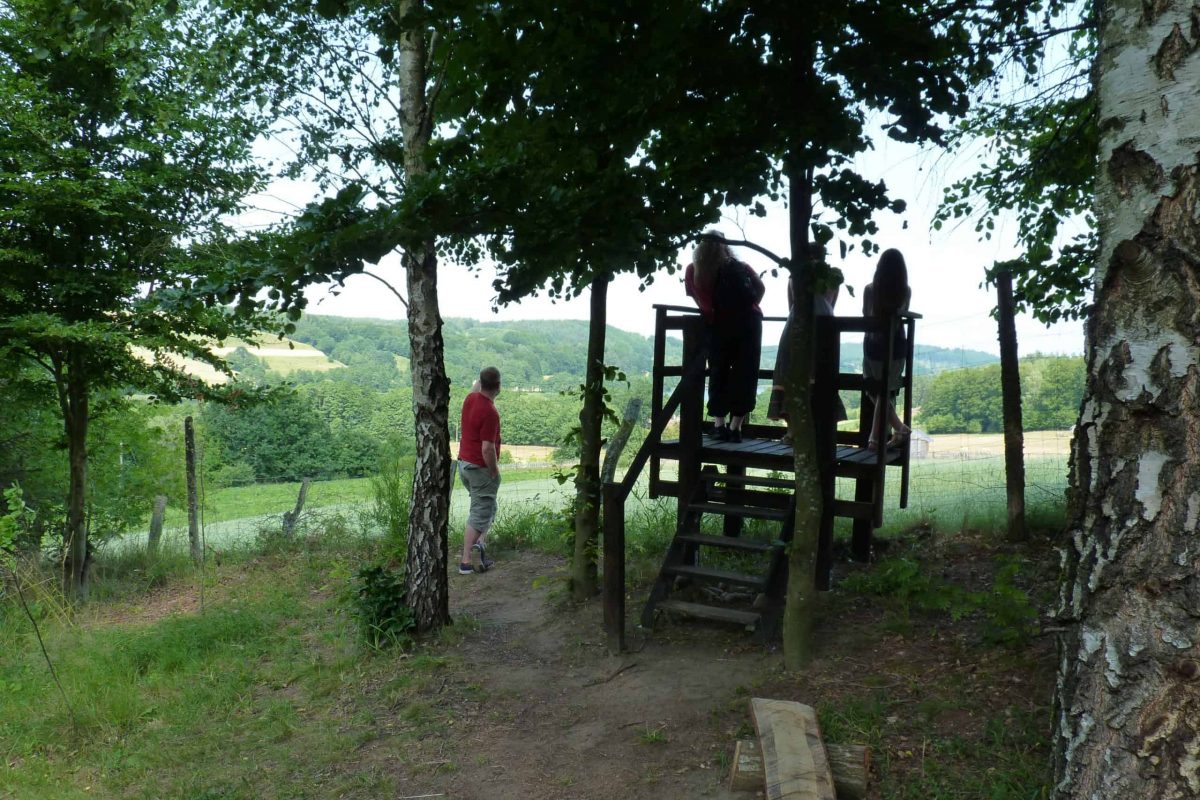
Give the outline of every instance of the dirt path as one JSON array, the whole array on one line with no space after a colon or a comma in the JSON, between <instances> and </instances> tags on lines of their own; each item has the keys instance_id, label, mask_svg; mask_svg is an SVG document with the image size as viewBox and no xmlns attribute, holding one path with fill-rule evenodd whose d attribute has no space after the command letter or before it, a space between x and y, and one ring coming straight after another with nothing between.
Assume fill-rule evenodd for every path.
<instances>
[{"instance_id":1,"label":"dirt path","mask_svg":"<svg viewBox=\"0 0 1200 800\"><path fill-rule=\"evenodd\" d=\"M551 596L561 582L552 578L564 568L560 561L534 553L511 553L491 573L451 577L452 613L474 617L479 626L456 650L479 687L461 686L461 724L446 745L445 757L456 765L454 773L431 777L424 790L460 800L631 798L745 798L726 789L727 761L736 729L744 721L750 684L778 668L779 657L765 653L740 632L693 625L664 628L645 641L636 630L630 640L633 652L617 658L606 655L597 602L576 610Z\"/></svg>"}]
</instances>

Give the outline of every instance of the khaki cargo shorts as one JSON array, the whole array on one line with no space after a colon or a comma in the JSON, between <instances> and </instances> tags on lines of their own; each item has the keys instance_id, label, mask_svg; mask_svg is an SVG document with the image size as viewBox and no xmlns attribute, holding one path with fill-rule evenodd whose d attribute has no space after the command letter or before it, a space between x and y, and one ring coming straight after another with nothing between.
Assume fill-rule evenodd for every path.
<instances>
[{"instance_id":1,"label":"khaki cargo shorts","mask_svg":"<svg viewBox=\"0 0 1200 800\"><path fill-rule=\"evenodd\" d=\"M470 505L467 524L480 533L486 533L493 523L497 509L497 495L501 480L499 475L492 477L486 468L464 461L459 461L458 470L461 481L468 491L470 498Z\"/></svg>"}]
</instances>

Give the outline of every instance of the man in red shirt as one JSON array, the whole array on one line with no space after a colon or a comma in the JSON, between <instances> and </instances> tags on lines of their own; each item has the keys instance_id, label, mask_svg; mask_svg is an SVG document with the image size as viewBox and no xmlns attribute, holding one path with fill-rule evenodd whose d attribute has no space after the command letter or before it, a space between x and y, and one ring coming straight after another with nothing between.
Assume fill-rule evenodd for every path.
<instances>
[{"instance_id":1,"label":"man in red shirt","mask_svg":"<svg viewBox=\"0 0 1200 800\"><path fill-rule=\"evenodd\" d=\"M500 484L498 464L501 441L499 415L493 401L500 391L500 373L496 367L486 367L480 372L478 384L479 388L468 395L463 404L460 423L459 475L470 496L470 508L464 534L463 551L459 566L459 574L472 574L475 570L472 564L472 551L478 551L480 558L479 572L487 571L495 563L486 557L484 538L494 520L497 507L496 497Z\"/></svg>"}]
</instances>

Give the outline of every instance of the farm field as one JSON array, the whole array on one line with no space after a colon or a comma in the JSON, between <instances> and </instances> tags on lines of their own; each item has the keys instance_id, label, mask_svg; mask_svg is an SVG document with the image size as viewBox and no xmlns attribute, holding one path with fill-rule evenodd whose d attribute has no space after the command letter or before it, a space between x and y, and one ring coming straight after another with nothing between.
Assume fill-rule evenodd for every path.
<instances>
[{"instance_id":1,"label":"farm field","mask_svg":"<svg viewBox=\"0 0 1200 800\"><path fill-rule=\"evenodd\" d=\"M939 455L912 460L908 507L900 509L899 471L891 468L885 488L885 518L879 536L893 538L917 527L943 531L1000 529L1005 518L1006 490L1002 455L991 451L1003 444L994 436L963 435L935 437ZM207 544L218 549L250 543L263 532L280 528L283 512L293 509L300 483L275 483L225 488L204 495L203 534ZM1067 434L1034 433L1032 449L1053 452L1026 457L1026 498L1031 522L1048 528L1062 524L1067 480ZM561 511L570 503L574 490L572 482L560 484L550 468L537 461L517 462L503 468L504 481L500 496L500 519L530 516L536 518ZM312 482L302 518L311 526L332 515L340 515L357 526L370 528L371 482L367 478ZM163 543L182 548L186 542L186 510L170 506L166 517ZM456 479L451 498L451 538L460 537L468 500ZM629 515L656 514L674 500L650 501L642 492L630 500ZM513 447L516 456L534 458L550 455L552 448ZM852 499L855 485L849 480L840 480L838 491L841 498ZM130 544L144 541L145 524L122 539ZM851 521L839 518L834 531L840 536L849 537Z\"/></svg>"},{"instance_id":2,"label":"farm field","mask_svg":"<svg viewBox=\"0 0 1200 800\"><path fill-rule=\"evenodd\" d=\"M932 434L929 449L929 458L973 458L1004 457L1004 434ZM1046 456L1058 456L1065 459L1069 454L1073 431L1033 431L1024 433L1024 453L1028 459ZM920 428L919 419L914 427Z\"/></svg>"}]
</instances>

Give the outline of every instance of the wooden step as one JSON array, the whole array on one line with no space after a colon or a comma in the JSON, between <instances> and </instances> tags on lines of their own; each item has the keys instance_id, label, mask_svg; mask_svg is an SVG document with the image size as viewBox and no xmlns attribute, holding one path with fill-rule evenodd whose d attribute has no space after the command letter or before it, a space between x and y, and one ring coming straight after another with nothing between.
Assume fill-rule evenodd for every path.
<instances>
[{"instance_id":1,"label":"wooden step","mask_svg":"<svg viewBox=\"0 0 1200 800\"><path fill-rule=\"evenodd\" d=\"M787 510L779 509L707 502L697 502L689 505L689 510L707 513L720 514L731 516L779 521L784 521L787 517Z\"/></svg>"},{"instance_id":2,"label":"wooden step","mask_svg":"<svg viewBox=\"0 0 1200 800\"><path fill-rule=\"evenodd\" d=\"M874 507L872 503L843 500L835 500L833 508L834 515L840 517L846 517L859 520L872 520L874 515Z\"/></svg>"},{"instance_id":3,"label":"wooden step","mask_svg":"<svg viewBox=\"0 0 1200 800\"><path fill-rule=\"evenodd\" d=\"M796 484L795 480L757 476L702 473L701 478L705 481L730 485L768 487L790 489L794 489Z\"/></svg>"},{"instance_id":4,"label":"wooden step","mask_svg":"<svg viewBox=\"0 0 1200 800\"><path fill-rule=\"evenodd\" d=\"M657 604L656 610L672 611L694 617L736 624L751 628L757 625L762 616L757 612L740 610L669 599Z\"/></svg>"},{"instance_id":5,"label":"wooden step","mask_svg":"<svg viewBox=\"0 0 1200 800\"><path fill-rule=\"evenodd\" d=\"M768 552L774 549L777 545L759 540L749 539L739 537L717 536L701 534L676 535L676 541L697 544L717 548L738 550L752 552Z\"/></svg>"},{"instance_id":6,"label":"wooden step","mask_svg":"<svg viewBox=\"0 0 1200 800\"><path fill-rule=\"evenodd\" d=\"M684 565L673 565L662 568L665 574L684 576L711 582L722 582L747 586L758 589L765 589L766 581L765 577L742 574L726 570L700 566Z\"/></svg>"}]
</instances>

